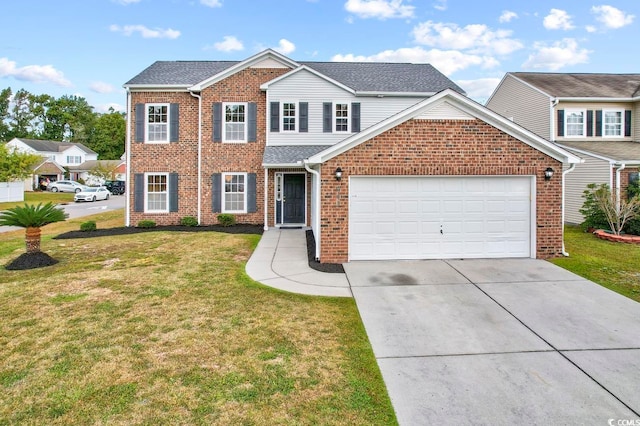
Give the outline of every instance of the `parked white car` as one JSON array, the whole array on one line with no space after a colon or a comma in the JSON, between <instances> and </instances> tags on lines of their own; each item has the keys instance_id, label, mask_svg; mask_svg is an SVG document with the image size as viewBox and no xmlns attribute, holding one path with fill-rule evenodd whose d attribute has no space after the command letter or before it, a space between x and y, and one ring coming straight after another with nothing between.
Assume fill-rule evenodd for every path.
<instances>
[{"instance_id":1,"label":"parked white car","mask_svg":"<svg viewBox=\"0 0 640 426\"><path fill-rule=\"evenodd\" d=\"M93 202L97 200L108 200L110 196L110 192L106 188L101 186L102 187L91 187L87 188L82 191L77 193L74 197L74 202L84 201L88 201Z\"/></svg>"},{"instance_id":2,"label":"parked white car","mask_svg":"<svg viewBox=\"0 0 640 426\"><path fill-rule=\"evenodd\" d=\"M87 188L87 187L77 182L68 180L62 180L58 181L52 182L48 184L48 189L53 192L73 192L78 193L83 190Z\"/></svg>"}]
</instances>

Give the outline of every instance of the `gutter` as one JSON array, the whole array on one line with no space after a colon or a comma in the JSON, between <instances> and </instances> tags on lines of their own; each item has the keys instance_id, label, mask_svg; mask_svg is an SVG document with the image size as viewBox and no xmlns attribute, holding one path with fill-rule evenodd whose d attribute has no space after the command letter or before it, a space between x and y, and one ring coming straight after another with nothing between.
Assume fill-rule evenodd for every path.
<instances>
[{"instance_id":1,"label":"gutter","mask_svg":"<svg viewBox=\"0 0 640 426\"><path fill-rule=\"evenodd\" d=\"M566 191L565 187L566 175L574 170L576 166L576 163L572 163L568 170L563 171L562 176L562 217L561 221L562 225L562 255L568 258L569 254L566 250L565 243L564 231L565 225L565 212L566 208L565 203L565 195Z\"/></svg>"},{"instance_id":2,"label":"gutter","mask_svg":"<svg viewBox=\"0 0 640 426\"><path fill-rule=\"evenodd\" d=\"M315 236L315 259L318 260L320 259L320 215L320 202L321 198L320 196L321 184L320 173L310 167L308 158L303 160L305 169L310 173L315 176L315 201L314 205L313 218L314 226L311 227L319 234Z\"/></svg>"},{"instance_id":3,"label":"gutter","mask_svg":"<svg viewBox=\"0 0 640 426\"><path fill-rule=\"evenodd\" d=\"M130 176L131 168L131 99L131 92L127 86L125 90L127 94L126 109L127 107L126 134L126 157L127 177L125 185L125 226L130 227L130 196L131 174Z\"/></svg>"},{"instance_id":4,"label":"gutter","mask_svg":"<svg viewBox=\"0 0 640 426\"><path fill-rule=\"evenodd\" d=\"M201 215L202 181L201 175L202 161L202 109L201 107L202 103L202 99L200 95L190 91L190 95L198 99L198 159L197 172L198 176L197 181L197 218L198 224L201 224Z\"/></svg>"}]
</instances>

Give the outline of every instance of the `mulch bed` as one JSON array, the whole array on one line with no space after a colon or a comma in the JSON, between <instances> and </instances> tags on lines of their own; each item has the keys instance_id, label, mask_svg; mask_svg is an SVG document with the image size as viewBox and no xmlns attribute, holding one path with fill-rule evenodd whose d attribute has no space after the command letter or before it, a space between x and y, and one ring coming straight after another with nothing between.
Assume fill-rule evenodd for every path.
<instances>
[{"instance_id":1,"label":"mulch bed","mask_svg":"<svg viewBox=\"0 0 640 426\"><path fill-rule=\"evenodd\" d=\"M229 226L212 225L210 226L195 226L195 227L176 225L170 226L158 226L150 228L126 227L122 227L103 229L99 229L92 231L81 231L79 230L66 232L52 238L54 239L65 239L88 238L107 236L112 236L136 234L140 233L164 231L197 232L220 232L234 234L252 234L261 235L263 232L263 225L240 224Z\"/></svg>"},{"instance_id":2,"label":"mulch bed","mask_svg":"<svg viewBox=\"0 0 640 426\"><path fill-rule=\"evenodd\" d=\"M25 270L39 268L53 265L59 262L59 261L51 257L47 254L43 252L35 252L33 253L24 253L5 266L5 269L10 270Z\"/></svg>"},{"instance_id":3,"label":"mulch bed","mask_svg":"<svg viewBox=\"0 0 640 426\"><path fill-rule=\"evenodd\" d=\"M308 260L309 266L313 269L321 272L332 273L344 273L344 269L342 265L343 264L323 263L318 262L315 258L315 239L312 230L307 230L306 233Z\"/></svg>"}]
</instances>

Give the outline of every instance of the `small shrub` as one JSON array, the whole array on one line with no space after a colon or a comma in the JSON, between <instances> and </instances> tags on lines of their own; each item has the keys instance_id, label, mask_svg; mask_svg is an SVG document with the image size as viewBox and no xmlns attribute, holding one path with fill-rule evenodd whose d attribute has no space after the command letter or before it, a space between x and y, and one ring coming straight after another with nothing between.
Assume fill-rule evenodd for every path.
<instances>
[{"instance_id":1,"label":"small shrub","mask_svg":"<svg viewBox=\"0 0 640 426\"><path fill-rule=\"evenodd\" d=\"M140 228L152 228L156 227L156 222L152 220L142 220L138 222L137 227Z\"/></svg>"},{"instance_id":2,"label":"small shrub","mask_svg":"<svg viewBox=\"0 0 640 426\"><path fill-rule=\"evenodd\" d=\"M236 219L234 215L224 213L226 214L219 214L217 217L219 224L223 226L231 226L236 224Z\"/></svg>"},{"instance_id":3,"label":"small shrub","mask_svg":"<svg viewBox=\"0 0 640 426\"><path fill-rule=\"evenodd\" d=\"M587 186L588 189L583 192L583 197L585 200L582 207L579 211L585 218L584 222L582 222L581 227L583 231L587 231L591 229L601 229L608 230L610 226L607 220L606 215L600 206L596 198L595 193L599 186L593 183Z\"/></svg>"},{"instance_id":4,"label":"small shrub","mask_svg":"<svg viewBox=\"0 0 640 426\"><path fill-rule=\"evenodd\" d=\"M97 228L96 222L94 221L89 221L82 223L80 226L80 230L84 232L86 232L95 231Z\"/></svg>"},{"instance_id":5,"label":"small shrub","mask_svg":"<svg viewBox=\"0 0 640 426\"><path fill-rule=\"evenodd\" d=\"M186 217L181 218L180 223L182 226L196 227L200 224L198 224L198 220L194 217L190 216L186 216Z\"/></svg>"}]
</instances>

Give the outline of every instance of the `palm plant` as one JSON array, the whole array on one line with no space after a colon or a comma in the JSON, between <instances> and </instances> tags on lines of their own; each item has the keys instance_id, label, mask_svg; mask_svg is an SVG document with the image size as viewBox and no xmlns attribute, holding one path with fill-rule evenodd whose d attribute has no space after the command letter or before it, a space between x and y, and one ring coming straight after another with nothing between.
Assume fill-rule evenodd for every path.
<instances>
[{"instance_id":1,"label":"palm plant","mask_svg":"<svg viewBox=\"0 0 640 426\"><path fill-rule=\"evenodd\" d=\"M63 221L69 216L61 209L56 207L53 203L49 202L43 206L41 202L38 206L25 204L23 207L19 206L0 212L0 225L12 226L16 226L25 228L25 233L26 253L32 253L39 252L41 243L41 227L51 223Z\"/></svg>"}]
</instances>

